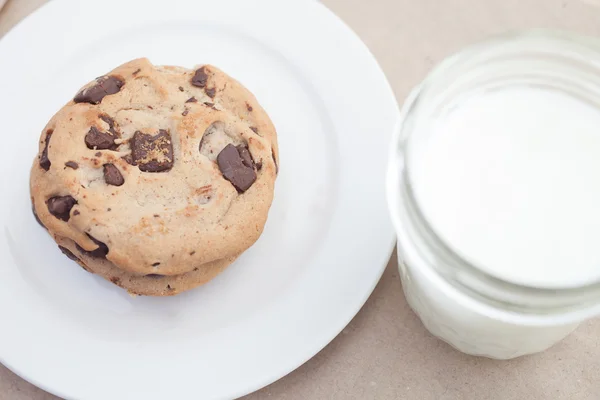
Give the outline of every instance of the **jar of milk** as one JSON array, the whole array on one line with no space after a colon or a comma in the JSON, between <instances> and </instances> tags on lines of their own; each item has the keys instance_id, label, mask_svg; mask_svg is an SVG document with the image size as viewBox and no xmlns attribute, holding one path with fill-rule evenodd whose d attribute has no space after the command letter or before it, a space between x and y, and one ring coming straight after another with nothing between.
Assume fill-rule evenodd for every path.
<instances>
[{"instance_id":1,"label":"jar of milk","mask_svg":"<svg viewBox=\"0 0 600 400\"><path fill-rule=\"evenodd\" d=\"M561 33L531 32L502 37L467 49L444 61L413 92L405 103L393 144L387 181L389 206L397 232L400 269L406 298L429 331L465 353L505 359L545 350L572 332L579 323L600 313L600 44L593 39Z\"/></svg>"}]
</instances>

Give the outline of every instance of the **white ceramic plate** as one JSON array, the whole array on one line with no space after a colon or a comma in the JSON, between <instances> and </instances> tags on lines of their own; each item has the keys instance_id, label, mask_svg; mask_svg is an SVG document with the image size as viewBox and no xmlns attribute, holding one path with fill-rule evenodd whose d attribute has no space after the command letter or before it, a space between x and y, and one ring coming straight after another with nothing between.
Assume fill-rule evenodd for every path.
<instances>
[{"instance_id":1,"label":"white ceramic plate","mask_svg":"<svg viewBox=\"0 0 600 400\"><path fill-rule=\"evenodd\" d=\"M393 230L387 214L384 192L387 149L397 115L397 106L386 79L364 44L321 3L309 1L203 1L195 0L143 1L104 0L100 2L54 0L28 18L0 41L0 175L2 182L0 200L0 360L19 375L50 392L71 399L225 399L244 395L278 379L308 360L334 338L360 309L380 277L393 247ZM39 133L51 115L70 99L81 85L124 61L146 55L153 63L189 66L205 62L216 65L246 85L266 108L279 132L281 169L267 226L261 240L208 286L171 298L132 297L66 259L32 217L28 189L29 168L36 152Z\"/></svg>"}]
</instances>

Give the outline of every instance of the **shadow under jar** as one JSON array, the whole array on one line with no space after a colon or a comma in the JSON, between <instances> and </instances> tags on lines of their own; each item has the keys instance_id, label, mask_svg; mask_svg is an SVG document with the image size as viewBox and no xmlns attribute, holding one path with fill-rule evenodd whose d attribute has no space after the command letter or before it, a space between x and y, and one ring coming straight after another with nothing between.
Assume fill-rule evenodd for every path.
<instances>
[{"instance_id":1,"label":"shadow under jar","mask_svg":"<svg viewBox=\"0 0 600 400\"><path fill-rule=\"evenodd\" d=\"M567 336L581 322L600 313L600 43L595 39L557 32L536 31L500 37L471 47L445 60L411 93L404 106L392 146L387 181L389 209L397 231L399 264L404 292L408 302L430 332L464 353L500 359L508 359L545 350Z\"/></svg>"}]
</instances>

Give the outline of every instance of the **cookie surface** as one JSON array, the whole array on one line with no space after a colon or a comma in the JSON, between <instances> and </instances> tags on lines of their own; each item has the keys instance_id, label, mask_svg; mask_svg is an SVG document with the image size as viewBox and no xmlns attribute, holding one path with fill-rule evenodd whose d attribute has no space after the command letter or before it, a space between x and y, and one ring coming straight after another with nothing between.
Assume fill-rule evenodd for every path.
<instances>
[{"instance_id":1,"label":"cookie surface","mask_svg":"<svg viewBox=\"0 0 600 400\"><path fill-rule=\"evenodd\" d=\"M119 273L119 281L134 282L128 285L157 294L170 275L180 283L189 278L191 283L203 281L201 270L220 271L256 241L262 232L272 200L279 159L276 132L268 116L251 93L235 80L213 66L205 65L192 70L176 67L155 67L147 59L138 59L125 64L85 86L48 123L41 135L38 156L32 166L30 184L33 206L38 218L58 242L91 270L109 279ZM147 282L161 283L153 286Z\"/></svg>"},{"instance_id":2,"label":"cookie surface","mask_svg":"<svg viewBox=\"0 0 600 400\"><path fill-rule=\"evenodd\" d=\"M236 260L237 256L214 261L195 267L192 271L177 275L162 275L158 274L136 275L122 270L103 257L97 257L80 251L76 243L69 239L57 236L55 239L60 249L67 257L76 262L84 269L91 273L96 274L135 295L158 296L172 296L204 284L210 281Z\"/></svg>"}]
</instances>

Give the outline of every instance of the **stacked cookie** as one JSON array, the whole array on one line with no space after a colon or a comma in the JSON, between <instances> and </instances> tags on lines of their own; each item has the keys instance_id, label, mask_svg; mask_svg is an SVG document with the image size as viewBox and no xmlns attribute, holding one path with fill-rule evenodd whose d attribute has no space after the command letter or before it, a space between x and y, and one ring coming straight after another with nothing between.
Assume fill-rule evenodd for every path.
<instances>
[{"instance_id":1,"label":"stacked cookie","mask_svg":"<svg viewBox=\"0 0 600 400\"><path fill-rule=\"evenodd\" d=\"M278 153L276 132L269 118L252 94L239 83L216 68L208 65L192 70L177 67L153 66L147 59L138 59L125 64L90 83L53 117L42 132L38 155L32 167L30 185L34 214L58 244L63 253L89 271L99 275L135 294L164 296L176 294L207 282L218 274L254 243L262 233L272 200L278 165Z\"/></svg>"}]
</instances>

